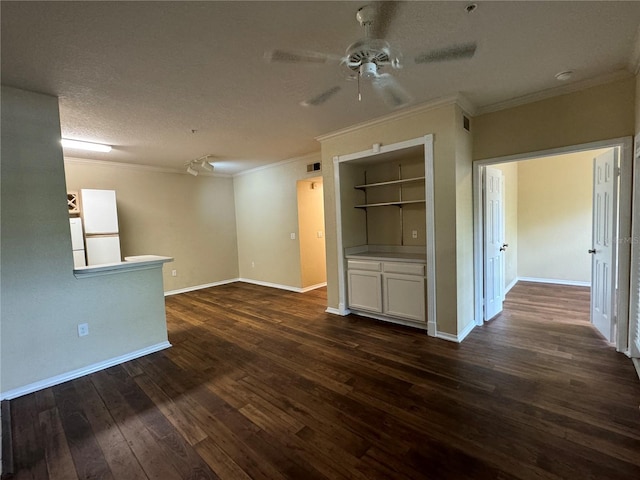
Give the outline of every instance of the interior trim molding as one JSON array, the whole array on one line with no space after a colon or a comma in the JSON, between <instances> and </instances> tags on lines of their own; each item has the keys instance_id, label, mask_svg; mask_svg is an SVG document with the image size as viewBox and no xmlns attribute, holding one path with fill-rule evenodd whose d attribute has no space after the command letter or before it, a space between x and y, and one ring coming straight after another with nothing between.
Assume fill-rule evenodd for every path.
<instances>
[{"instance_id":1,"label":"interior trim molding","mask_svg":"<svg viewBox=\"0 0 640 480\"><path fill-rule=\"evenodd\" d=\"M640 359L638 358L633 358L631 359L634 365L639 378L640 380Z\"/></svg>"},{"instance_id":2,"label":"interior trim molding","mask_svg":"<svg viewBox=\"0 0 640 480\"><path fill-rule=\"evenodd\" d=\"M290 291L297 293L303 293L303 289L300 287L296 287L285 285L268 282L263 281L244 278L239 278L238 281L251 284L268 287L275 288L283 290Z\"/></svg>"},{"instance_id":3,"label":"interior trim molding","mask_svg":"<svg viewBox=\"0 0 640 480\"><path fill-rule=\"evenodd\" d=\"M32 383L4 392L0 393L0 400L9 400L47 388L114 366L140 357L166 349L172 346L167 340L135 351L106 360L92 364L82 368L74 370Z\"/></svg>"},{"instance_id":4,"label":"interior trim molding","mask_svg":"<svg viewBox=\"0 0 640 480\"><path fill-rule=\"evenodd\" d=\"M509 285L508 284L504 290L504 293L505 295L509 293L510 290L518 283L519 279L517 276Z\"/></svg>"},{"instance_id":5,"label":"interior trim molding","mask_svg":"<svg viewBox=\"0 0 640 480\"><path fill-rule=\"evenodd\" d=\"M375 119L363 122L335 131L315 137L316 140L320 142L360 130L366 128L382 124L390 121L413 116L445 106L458 104L464 110L472 115L477 111L470 102L460 95L456 94L438 99L379 117Z\"/></svg>"},{"instance_id":6,"label":"interior trim molding","mask_svg":"<svg viewBox=\"0 0 640 480\"><path fill-rule=\"evenodd\" d=\"M581 286L586 287L591 286L591 282L579 281L568 280L556 279L543 278L531 277L518 277L517 281L523 281L527 282L540 283L554 284L572 286Z\"/></svg>"},{"instance_id":7,"label":"interior trim molding","mask_svg":"<svg viewBox=\"0 0 640 480\"><path fill-rule=\"evenodd\" d=\"M323 282L317 284L301 288L300 291L300 293L304 293L320 288L325 287L327 286L327 282Z\"/></svg>"},{"instance_id":8,"label":"interior trim molding","mask_svg":"<svg viewBox=\"0 0 640 480\"><path fill-rule=\"evenodd\" d=\"M166 291L164 293L164 297L168 296L185 293L198 290L227 284L236 282L241 280L238 277L233 279L229 279L210 283L193 286L174 290Z\"/></svg>"},{"instance_id":9,"label":"interior trim molding","mask_svg":"<svg viewBox=\"0 0 640 480\"><path fill-rule=\"evenodd\" d=\"M342 311L338 308L332 307L327 307L325 311L327 313L340 316L345 316L349 314L351 312L347 311Z\"/></svg>"},{"instance_id":10,"label":"interior trim molding","mask_svg":"<svg viewBox=\"0 0 640 480\"><path fill-rule=\"evenodd\" d=\"M470 321L467 325L461 332L456 335L443 332L437 332L435 336L440 339L456 343L461 343L471 332L476 326L475 321Z\"/></svg>"},{"instance_id":11,"label":"interior trim molding","mask_svg":"<svg viewBox=\"0 0 640 480\"><path fill-rule=\"evenodd\" d=\"M318 151L301 156L283 160L278 162L260 166L239 172L233 175L233 177L237 177L280 166L301 161L318 160L316 161L321 162L321 152ZM318 176L323 173L320 171L314 171L312 172L304 172L311 174L308 176Z\"/></svg>"},{"instance_id":12,"label":"interior trim molding","mask_svg":"<svg viewBox=\"0 0 640 480\"><path fill-rule=\"evenodd\" d=\"M111 161L86 159L75 157L68 157L64 156L64 164L71 164L97 166L104 167L119 168L135 170L152 171L162 173L182 174L187 175L189 174L182 168L175 168L154 166L152 165L127 163ZM212 172L200 171L199 174L203 176L219 177L224 178L232 178L232 175Z\"/></svg>"},{"instance_id":13,"label":"interior trim molding","mask_svg":"<svg viewBox=\"0 0 640 480\"><path fill-rule=\"evenodd\" d=\"M558 86L550 88L504 101L479 107L475 110L477 115L481 115L495 112L531 103L562 95L573 93L593 87L632 77L632 75L627 69L623 69L611 72L584 80Z\"/></svg>"}]
</instances>

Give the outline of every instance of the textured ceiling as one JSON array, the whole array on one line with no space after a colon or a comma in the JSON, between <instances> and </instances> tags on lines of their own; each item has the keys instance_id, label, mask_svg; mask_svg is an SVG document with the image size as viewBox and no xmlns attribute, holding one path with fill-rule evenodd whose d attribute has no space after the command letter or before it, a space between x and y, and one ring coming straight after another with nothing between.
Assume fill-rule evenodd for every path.
<instances>
[{"instance_id":1,"label":"textured ceiling","mask_svg":"<svg viewBox=\"0 0 640 480\"><path fill-rule=\"evenodd\" d=\"M363 35L354 15L361 2L18 2L1 1L2 84L59 96L63 137L108 143L115 147L110 154L91 154L66 151L70 155L93 159L179 168L192 159L212 152L218 173L232 173L320 150L314 137L390 113L389 109L366 88L361 102L357 101L356 82L346 81L340 65L267 64L263 59L264 51L276 48L312 50L342 55L347 46ZM414 105L461 93L478 108L558 86L554 74L567 69L574 70L573 83L629 67L640 22L640 2L480 2L476 11L468 15L465 2L401 2L385 38L405 55L405 66L396 76L414 98ZM421 52L472 41L478 42L477 54L470 60L421 65L407 61ZM344 87L323 106L303 108L299 103L335 85Z\"/></svg>"}]
</instances>

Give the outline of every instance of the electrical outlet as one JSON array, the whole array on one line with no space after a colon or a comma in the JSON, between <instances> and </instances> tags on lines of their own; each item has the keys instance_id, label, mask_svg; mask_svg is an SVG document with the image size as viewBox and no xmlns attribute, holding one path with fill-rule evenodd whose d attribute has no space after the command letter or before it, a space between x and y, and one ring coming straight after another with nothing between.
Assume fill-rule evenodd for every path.
<instances>
[{"instance_id":1,"label":"electrical outlet","mask_svg":"<svg viewBox=\"0 0 640 480\"><path fill-rule=\"evenodd\" d=\"M255 263L253 260L251 263L251 267L254 268L255 268Z\"/></svg>"},{"instance_id":2,"label":"electrical outlet","mask_svg":"<svg viewBox=\"0 0 640 480\"><path fill-rule=\"evenodd\" d=\"M296 239L296 235L293 231L290 235L290 239L293 240L295 240Z\"/></svg>"},{"instance_id":3,"label":"electrical outlet","mask_svg":"<svg viewBox=\"0 0 640 480\"><path fill-rule=\"evenodd\" d=\"M172 277L177 277L177 270L175 269L174 268L171 272Z\"/></svg>"},{"instance_id":4,"label":"electrical outlet","mask_svg":"<svg viewBox=\"0 0 640 480\"><path fill-rule=\"evenodd\" d=\"M418 238L418 234L417 230L412 230L412 237L413 239L417 239Z\"/></svg>"},{"instance_id":5,"label":"electrical outlet","mask_svg":"<svg viewBox=\"0 0 640 480\"><path fill-rule=\"evenodd\" d=\"M87 323L82 323L84 324L78 324L77 328L79 337L87 336L89 333L89 327Z\"/></svg>"},{"instance_id":6,"label":"electrical outlet","mask_svg":"<svg viewBox=\"0 0 640 480\"><path fill-rule=\"evenodd\" d=\"M317 231L317 238L322 238L323 236L323 231Z\"/></svg>"}]
</instances>

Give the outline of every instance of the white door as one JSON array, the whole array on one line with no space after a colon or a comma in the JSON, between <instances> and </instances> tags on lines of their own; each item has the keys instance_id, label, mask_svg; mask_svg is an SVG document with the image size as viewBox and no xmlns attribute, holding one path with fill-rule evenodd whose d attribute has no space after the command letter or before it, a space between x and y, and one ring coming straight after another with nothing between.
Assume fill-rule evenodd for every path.
<instances>
[{"instance_id":1,"label":"white door","mask_svg":"<svg viewBox=\"0 0 640 480\"><path fill-rule=\"evenodd\" d=\"M503 176L501 170L485 167L484 172L484 289L485 308L484 315L485 320L490 320L502 311L504 294L504 270L503 266L505 249L503 227L503 196L502 192L503 182Z\"/></svg>"},{"instance_id":2,"label":"white door","mask_svg":"<svg viewBox=\"0 0 640 480\"><path fill-rule=\"evenodd\" d=\"M592 248L589 252L592 256L591 322L609 342L613 342L615 331L615 307L617 268L617 250L616 246L617 236L618 173L618 150L616 147L594 158Z\"/></svg>"}]
</instances>

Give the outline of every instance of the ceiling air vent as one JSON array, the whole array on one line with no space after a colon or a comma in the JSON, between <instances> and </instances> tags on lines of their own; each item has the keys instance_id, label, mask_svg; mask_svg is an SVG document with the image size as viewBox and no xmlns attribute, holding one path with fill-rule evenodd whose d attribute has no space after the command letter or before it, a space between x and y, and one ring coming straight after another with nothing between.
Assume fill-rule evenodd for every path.
<instances>
[{"instance_id":1,"label":"ceiling air vent","mask_svg":"<svg viewBox=\"0 0 640 480\"><path fill-rule=\"evenodd\" d=\"M317 163L309 164L307 166L307 172L320 171L321 169L321 163L319 162L315 162Z\"/></svg>"}]
</instances>

